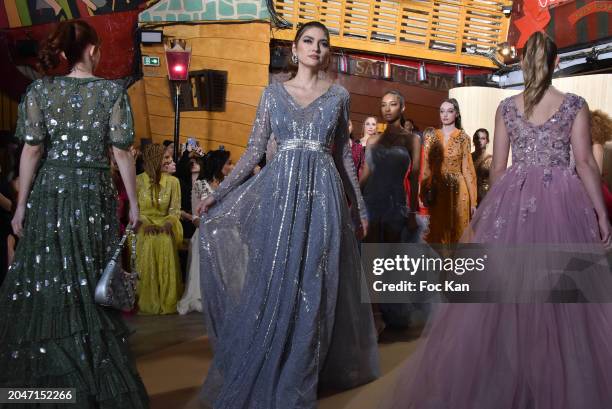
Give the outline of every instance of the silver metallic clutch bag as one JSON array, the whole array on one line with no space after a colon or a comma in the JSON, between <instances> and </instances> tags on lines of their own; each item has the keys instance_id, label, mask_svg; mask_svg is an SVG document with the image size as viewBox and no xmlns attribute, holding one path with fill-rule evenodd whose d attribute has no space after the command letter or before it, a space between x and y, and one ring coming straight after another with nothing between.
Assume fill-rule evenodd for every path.
<instances>
[{"instance_id":1,"label":"silver metallic clutch bag","mask_svg":"<svg viewBox=\"0 0 612 409\"><path fill-rule=\"evenodd\" d=\"M133 232L131 225L128 225L111 259L106 266L99 281L96 286L94 298L96 303L124 311L129 311L133 309L136 299L136 284L138 277L135 267L135 254L136 238ZM130 256L132 273L128 273L123 270L121 264L121 255L125 242L129 235L133 235L131 242Z\"/></svg>"}]
</instances>

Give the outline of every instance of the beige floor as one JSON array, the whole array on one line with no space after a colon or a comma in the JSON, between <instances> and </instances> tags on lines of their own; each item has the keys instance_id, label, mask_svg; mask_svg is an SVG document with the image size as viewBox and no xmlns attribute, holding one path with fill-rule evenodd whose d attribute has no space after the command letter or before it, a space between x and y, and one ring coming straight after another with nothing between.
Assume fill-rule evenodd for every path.
<instances>
[{"instance_id":1,"label":"beige floor","mask_svg":"<svg viewBox=\"0 0 612 409\"><path fill-rule=\"evenodd\" d=\"M197 399L197 393L213 356L206 336L192 338L201 325L197 315L191 314L186 317L171 316L165 317L139 317L128 320L136 330L137 335L130 341L137 356L138 367L151 399L151 409L200 409ZM391 389L401 362L414 351L419 330L400 332L386 331L381 338L380 349L382 377L374 382L355 389L325 396L319 402L319 409L376 409Z\"/></svg>"}]
</instances>

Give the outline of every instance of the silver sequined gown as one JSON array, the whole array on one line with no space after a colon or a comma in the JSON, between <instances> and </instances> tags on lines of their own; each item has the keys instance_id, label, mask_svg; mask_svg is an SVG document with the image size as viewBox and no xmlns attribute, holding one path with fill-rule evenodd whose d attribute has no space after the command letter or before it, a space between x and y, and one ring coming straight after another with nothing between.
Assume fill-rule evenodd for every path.
<instances>
[{"instance_id":1,"label":"silver sequined gown","mask_svg":"<svg viewBox=\"0 0 612 409\"><path fill-rule=\"evenodd\" d=\"M306 107L300 107L280 83L269 85L263 92L247 150L232 173L213 194L218 201L201 224L201 279L206 323L214 349L214 359L202 391L203 401L216 409L279 409L316 408L317 387L350 388L375 379L379 374L376 335L369 303L360 303L360 289L362 272L352 220L365 216L365 209L356 178L348 140L348 117L349 93L336 84ZM272 132L278 145L277 153L261 172L242 184L265 153L267 143ZM347 197L355 205L350 218Z\"/></svg>"},{"instance_id":2,"label":"silver sequined gown","mask_svg":"<svg viewBox=\"0 0 612 409\"><path fill-rule=\"evenodd\" d=\"M0 291L0 387L76 388L76 403L64 404L50 402L40 406L45 408L102 409L143 409L148 407L147 394L130 356L127 340L128 330L117 311L99 306L94 301L95 286L117 240L119 228L116 212L116 191L111 180L107 150L110 145L126 150L133 141L132 117L128 98L123 87L112 81L99 78L82 78L58 77L37 80L30 86L20 106L16 133L27 145L44 145L44 155L28 198L23 235L16 249L15 260ZM31 403L22 406L9 404L5 408L32 408L40 405Z\"/></svg>"}]
</instances>

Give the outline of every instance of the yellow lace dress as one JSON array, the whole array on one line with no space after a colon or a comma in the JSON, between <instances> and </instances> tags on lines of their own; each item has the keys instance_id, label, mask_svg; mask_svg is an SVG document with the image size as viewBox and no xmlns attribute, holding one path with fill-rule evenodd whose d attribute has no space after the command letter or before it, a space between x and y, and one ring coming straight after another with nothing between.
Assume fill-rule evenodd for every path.
<instances>
[{"instance_id":1,"label":"yellow lace dress","mask_svg":"<svg viewBox=\"0 0 612 409\"><path fill-rule=\"evenodd\" d=\"M476 207L477 197L476 175L470 151L470 137L461 130L457 130L450 135L446 144L444 136L441 130L436 130L436 132L427 137L424 144L423 171L421 187L421 194L426 191L431 183L434 194L428 209L430 217L429 226L429 231L426 237L426 242L434 244L449 244L458 242L464 230L470 222L470 207Z\"/></svg>"},{"instance_id":2,"label":"yellow lace dress","mask_svg":"<svg viewBox=\"0 0 612 409\"><path fill-rule=\"evenodd\" d=\"M177 312L177 302L183 291L183 287L178 256L178 245L182 242L183 236L182 226L180 222L180 213L181 203L179 182L176 177L163 173L160 180L160 187L152 192L151 180L145 172L137 176L137 184L138 200L142 224L137 234L136 255L136 262L139 279L137 287L139 314L171 314ZM145 234L145 227L152 225L162 227L169 222L172 226L172 234L163 233Z\"/></svg>"}]
</instances>

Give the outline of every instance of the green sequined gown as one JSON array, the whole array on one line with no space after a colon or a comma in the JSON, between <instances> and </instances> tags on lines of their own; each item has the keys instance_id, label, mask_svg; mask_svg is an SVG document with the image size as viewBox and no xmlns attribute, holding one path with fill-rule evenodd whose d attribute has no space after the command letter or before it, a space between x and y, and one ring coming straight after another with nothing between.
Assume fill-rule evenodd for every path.
<instances>
[{"instance_id":1,"label":"green sequined gown","mask_svg":"<svg viewBox=\"0 0 612 409\"><path fill-rule=\"evenodd\" d=\"M133 122L128 98L123 87L112 81L96 78L81 79L65 77L55 77L35 81L28 89L19 108L17 135L28 144L44 144L44 154L28 199L24 227L24 234L17 247L15 260L0 291L0 387L76 387L77 404L47 405L41 407L97 408L101 409L148 408L147 394L130 355L127 341L128 331L118 312L94 304L94 288L118 238L118 222L116 214L115 190L110 177L108 151L110 145L126 150L133 142ZM25 406L0 404L0 408L37 407L34 403Z\"/></svg>"}]
</instances>

